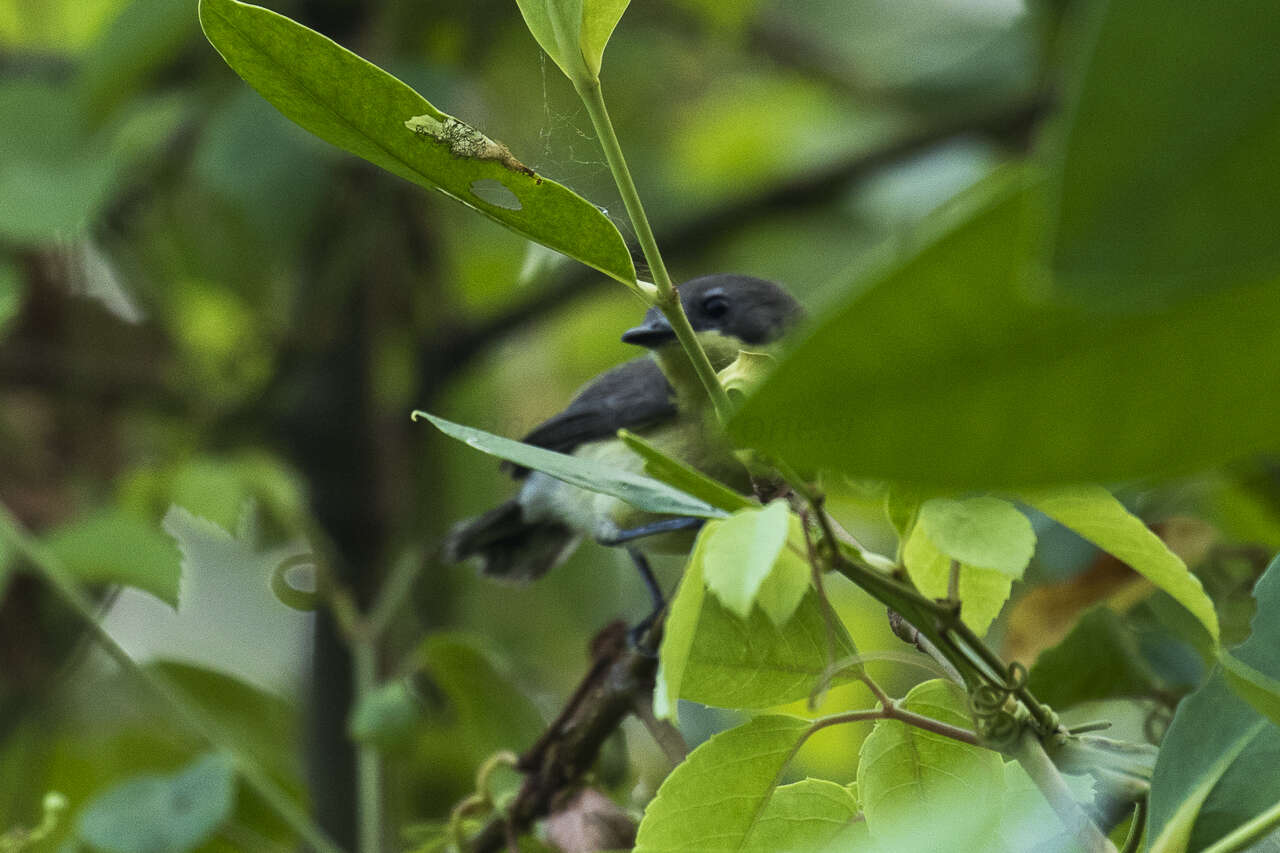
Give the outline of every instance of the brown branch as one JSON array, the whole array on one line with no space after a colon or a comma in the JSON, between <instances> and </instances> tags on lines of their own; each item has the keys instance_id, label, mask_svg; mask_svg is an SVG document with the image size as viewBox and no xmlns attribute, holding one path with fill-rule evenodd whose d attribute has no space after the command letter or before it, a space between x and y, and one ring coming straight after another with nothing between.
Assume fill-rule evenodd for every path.
<instances>
[{"instance_id":1,"label":"brown branch","mask_svg":"<svg viewBox=\"0 0 1280 853\"><path fill-rule=\"evenodd\" d=\"M618 620L602 629L592 642L592 662L588 671L556 719L547 728L539 739L520 759L516 767L526 774L523 785L503 816L494 818L482 829L471 846L476 853L493 853L506 847L508 836L524 834L537 820L550 814L578 784L594 763L603 744L640 702L650 702L658 660L655 652L663 629L659 619L636 646L629 641L627 624Z\"/></svg>"}]
</instances>

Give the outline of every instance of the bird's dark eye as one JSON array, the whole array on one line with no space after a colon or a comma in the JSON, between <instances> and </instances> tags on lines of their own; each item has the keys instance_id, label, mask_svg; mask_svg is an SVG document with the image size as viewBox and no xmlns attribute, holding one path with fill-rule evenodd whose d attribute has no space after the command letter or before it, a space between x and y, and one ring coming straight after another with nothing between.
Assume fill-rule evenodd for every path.
<instances>
[{"instance_id":1,"label":"bird's dark eye","mask_svg":"<svg viewBox=\"0 0 1280 853\"><path fill-rule=\"evenodd\" d=\"M727 299L723 294L717 293L713 293L704 298L702 305L702 310L708 317L715 318L719 318L725 315L730 307Z\"/></svg>"}]
</instances>

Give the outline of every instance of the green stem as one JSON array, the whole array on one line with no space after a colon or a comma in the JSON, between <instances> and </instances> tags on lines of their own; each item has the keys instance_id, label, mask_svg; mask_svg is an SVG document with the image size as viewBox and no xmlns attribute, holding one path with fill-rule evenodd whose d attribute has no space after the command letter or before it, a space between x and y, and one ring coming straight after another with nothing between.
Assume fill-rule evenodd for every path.
<instances>
[{"instance_id":1,"label":"green stem","mask_svg":"<svg viewBox=\"0 0 1280 853\"><path fill-rule=\"evenodd\" d=\"M726 421L730 411L729 400L708 357L690 323L665 265L625 159L606 107L599 79L575 84L595 129L602 148L657 289L653 304L660 309L671 325L680 344L690 360L696 374L706 390L721 421Z\"/></svg>"},{"instance_id":2,"label":"green stem","mask_svg":"<svg viewBox=\"0 0 1280 853\"><path fill-rule=\"evenodd\" d=\"M241 751L232 745L232 740L222 732L219 725L162 674L139 665L100 624L92 602L78 587L55 557L36 541L4 505L0 503L0 540L7 541L32 563L60 598L83 620L107 654L123 669L133 675L200 736L232 758L240 776L297 835L319 853L342 853L341 848L329 838L289 796L284 790Z\"/></svg>"},{"instance_id":3,"label":"green stem","mask_svg":"<svg viewBox=\"0 0 1280 853\"><path fill-rule=\"evenodd\" d=\"M1029 729L1023 731L1014 751L1014 756L1039 788L1064 825L1081 843L1089 853L1117 853L1116 848L1073 798L1069 788L1056 767L1049 758L1035 732Z\"/></svg>"},{"instance_id":4,"label":"green stem","mask_svg":"<svg viewBox=\"0 0 1280 853\"><path fill-rule=\"evenodd\" d=\"M358 743L357 748L357 788L358 850L362 853L378 853L381 849L381 833L383 793L382 789L383 775L380 755L375 747L368 743ZM365 635L358 638L351 646L355 700L357 706L373 693L377 683L377 638Z\"/></svg>"},{"instance_id":5,"label":"green stem","mask_svg":"<svg viewBox=\"0 0 1280 853\"><path fill-rule=\"evenodd\" d=\"M1204 853L1231 853L1246 849L1272 832L1280 823L1280 803L1277 804L1243 824L1204 850Z\"/></svg>"}]
</instances>

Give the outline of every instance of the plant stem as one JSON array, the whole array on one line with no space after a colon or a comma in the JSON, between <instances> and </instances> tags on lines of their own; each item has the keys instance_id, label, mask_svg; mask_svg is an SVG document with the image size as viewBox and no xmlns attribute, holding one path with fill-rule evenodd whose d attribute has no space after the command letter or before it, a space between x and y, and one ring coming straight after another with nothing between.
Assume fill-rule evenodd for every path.
<instances>
[{"instance_id":1,"label":"plant stem","mask_svg":"<svg viewBox=\"0 0 1280 853\"><path fill-rule=\"evenodd\" d=\"M721 421L726 421L730 411L729 400L687 317L661 255L608 113L598 79L574 85L586 108L602 148L657 289L653 304L659 308L667 319L705 389Z\"/></svg>"},{"instance_id":2,"label":"plant stem","mask_svg":"<svg viewBox=\"0 0 1280 853\"><path fill-rule=\"evenodd\" d=\"M857 722L881 720L894 720L919 729L953 739L973 746L982 746L977 734L969 730L903 709L891 701L880 708L834 714L814 721L813 725L806 734L806 738L818 731L832 725Z\"/></svg>"},{"instance_id":3,"label":"plant stem","mask_svg":"<svg viewBox=\"0 0 1280 853\"><path fill-rule=\"evenodd\" d=\"M92 602L78 587L55 557L36 541L4 505L0 503L0 540L8 541L35 567L54 591L86 624L100 645L117 664L140 681L192 729L212 745L231 756L239 775L298 836L319 853L342 853L341 848L323 832L283 789L234 745L214 720L162 674L139 665L100 624Z\"/></svg>"},{"instance_id":4,"label":"plant stem","mask_svg":"<svg viewBox=\"0 0 1280 853\"><path fill-rule=\"evenodd\" d=\"M1204 850L1204 853L1232 853L1236 851L1245 850L1280 826L1280 803L1277 804L1243 824Z\"/></svg>"},{"instance_id":5,"label":"plant stem","mask_svg":"<svg viewBox=\"0 0 1280 853\"><path fill-rule=\"evenodd\" d=\"M1024 729L1014 750L1014 756L1030 776L1067 829L1076 836L1086 850L1092 853L1117 853L1116 848L1073 798L1070 790L1056 767L1049 758L1035 732L1029 729Z\"/></svg>"},{"instance_id":6,"label":"plant stem","mask_svg":"<svg viewBox=\"0 0 1280 853\"><path fill-rule=\"evenodd\" d=\"M378 853L381 849L381 833L383 796L382 785L383 779L381 759L376 747L369 743L358 743L356 748L357 758L357 798L358 850L362 853ZM353 665L354 699L357 706L375 690L377 681L377 638L363 632L351 645Z\"/></svg>"}]
</instances>

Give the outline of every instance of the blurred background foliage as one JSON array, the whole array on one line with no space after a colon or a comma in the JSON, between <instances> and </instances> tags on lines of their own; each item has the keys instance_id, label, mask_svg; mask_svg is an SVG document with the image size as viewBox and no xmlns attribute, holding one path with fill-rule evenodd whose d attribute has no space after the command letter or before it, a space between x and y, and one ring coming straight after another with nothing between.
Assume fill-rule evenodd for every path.
<instances>
[{"instance_id":1,"label":"blurred background foliage","mask_svg":"<svg viewBox=\"0 0 1280 853\"><path fill-rule=\"evenodd\" d=\"M500 588L431 558L445 528L509 492L496 465L407 418L414 407L513 437L559 409L587 377L634 354L617 340L642 308L625 290L461 208L328 147L289 123L233 75L200 35L193 0L0 0L0 499L85 579L114 579L133 569L140 588L102 594L105 624L131 653L171 672L287 789L305 793L340 842L352 839L348 662L328 618L290 611L270 595L267 577L281 559L320 547L362 602L398 560L426 560L413 600L384 649L386 688L351 721L354 731L388 749L394 826L438 819L471 787L475 766L497 748L526 748L584 671L589 637L610 619L642 616L646 599L638 579L614 554L591 545L533 588ZM893 252L924 215L1001 164L1025 155L1054 114L1066 4L1054 0L651 0L631 7L611 47L605 80L619 133L676 279L727 270L777 278L812 306L872 258ZM167 719L87 643L82 626L11 556L0 553L0 828L37 823L44 792L58 789L72 801L63 836L99 796L138 773L175 773L207 749L179 720ZM611 179L574 92L540 53L509 0L283 0L271 6L373 60L605 209L630 239ZM1280 548L1277 470L1260 463L1124 495L1207 580L1238 639L1248 622L1248 591L1261 565L1251 547ZM1169 609L1132 575L1044 518L1036 566L994 630L1008 653L1030 662L1100 600L1126 611ZM1098 627L1089 640L1129 650L1116 689L1059 697L1065 706L1096 699L1137 738L1167 718L1170 701L1203 678L1204 663L1153 614ZM625 805L643 804L668 766L640 729L629 729L598 774ZM234 816L203 849L284 849L289 833L243 789ZM875 485L827 483L840 519L882 552L895 548ZM843 583L831 590L862 650L895 647L881 609ZM799 769L851 780L860 732L841 727L811 741ZM724 713L690 708L684 719L694 741L732 722ZM916 674L886 667L886 685L904 692ZM181 593L155 580L181 559ZM867 701L846 686L828 700L842 707Z\"/></svg>"}]
</instances>

